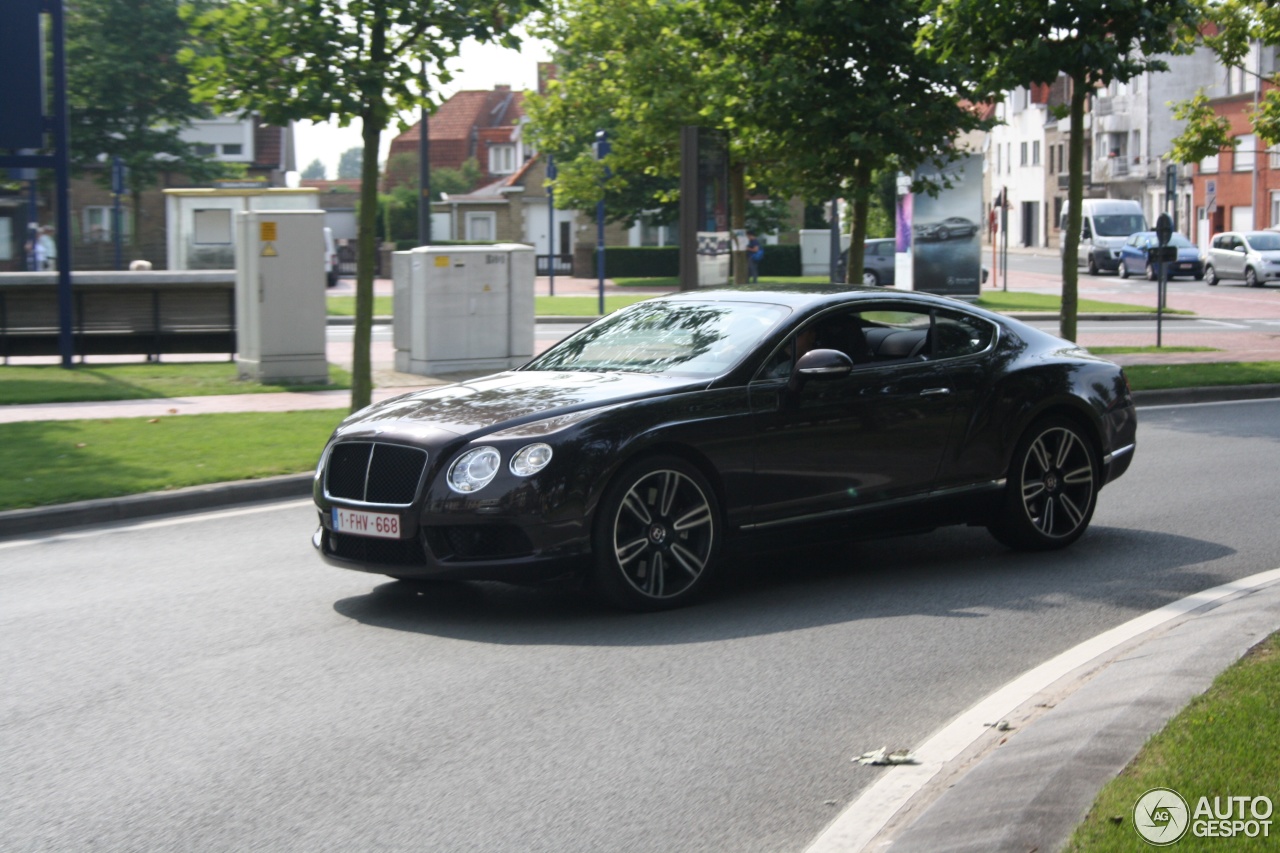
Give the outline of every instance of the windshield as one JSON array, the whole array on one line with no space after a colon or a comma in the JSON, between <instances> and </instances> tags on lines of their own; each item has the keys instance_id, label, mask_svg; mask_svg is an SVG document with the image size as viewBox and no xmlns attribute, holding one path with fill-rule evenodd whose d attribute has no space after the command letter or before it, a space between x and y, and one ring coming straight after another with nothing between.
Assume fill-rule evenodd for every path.
<instances>
[{"instance_id":1,"label":"windshield","mask_svg":"<svg viewBox=\"0 0 1280 853\"><path fill-rule=\"evenodd\" d=\"M1269 251L1280 250L1280 234L1273 234L1263 233L1249 236L1249 242L1254 250L1261 251Z\"/></svg>"},{"instance_id":2,"label":"windshield","mask_svg":"<svg viewBox=\"0 0 1280 853\"><path fill-rule=\"evenodd\" d=\"M726 371L753 350L766 333L790 312L783 306L759 303L695 302L680 300L656 300L639 303L616 313L566 339L529 363L524 370L653 373L674 373L711 377Z\"/></svg>"},{"instance_id":3,"label":"windshield","mask_svg":"<svg viewBox=\"0 0 1280 853\"><path fill-rule=\"evenodd\" d=\"M1123 215L1095 215L1093 219L1095 235L1106 237L1126 237L1136 232L1147 230L1147 224L1144 217L1140 214L1125 214Z\"/></svg>"}]
</instances>

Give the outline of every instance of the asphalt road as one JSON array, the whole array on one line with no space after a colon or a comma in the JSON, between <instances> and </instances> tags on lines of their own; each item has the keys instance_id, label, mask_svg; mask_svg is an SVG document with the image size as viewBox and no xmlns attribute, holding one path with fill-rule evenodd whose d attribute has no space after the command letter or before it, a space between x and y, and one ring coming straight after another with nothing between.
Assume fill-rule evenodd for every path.
<instances>
[{"instance_id":1,"label":"asphalt road","mask_svg":"<svg viewBox=\"0 0 1280 853\"><path fill-rule=\"evenodd\" d=\"M837 546L765 551L733 558L734 577L713 601L692 609L649 616L620 615L572 593L467 584L420 588L324 566L310 553L314 511L304 502L290 502L0 543L0 654L6 688L0 700L0 837L4 850L203 851L801 851L883 769L858 766L850 758L881 745L911 747L1009 679L1093 635L1192 592L1280 565L1280 546L1270 514L1280 445L1280 401L1143 410L1134 467L1104 492L1090 534L1065 553L1023 557L1003 550L979 528Z\"/></svg>"}]
</instances>

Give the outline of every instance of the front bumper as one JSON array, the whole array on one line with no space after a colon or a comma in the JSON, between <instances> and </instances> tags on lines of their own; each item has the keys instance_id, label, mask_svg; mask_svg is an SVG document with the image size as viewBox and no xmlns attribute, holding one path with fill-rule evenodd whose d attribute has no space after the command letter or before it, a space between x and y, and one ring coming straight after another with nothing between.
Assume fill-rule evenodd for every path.
<instances>
[{"instance_id":1,"label":"front bumper","mask_svg":"<svg viewBox=\"0 0 1280 853\"><path fill-rule=\"evenodd\" d=\"M321 512L319 525L311 542L324 562L337 567L404 578L526 582L552 579L584 569L590 551L587 536L556 535L541 525L531 530L500 522L492 524L418 526L404 539L385 539L334 532L330 518Z\"/></svg>"}]
</instances>

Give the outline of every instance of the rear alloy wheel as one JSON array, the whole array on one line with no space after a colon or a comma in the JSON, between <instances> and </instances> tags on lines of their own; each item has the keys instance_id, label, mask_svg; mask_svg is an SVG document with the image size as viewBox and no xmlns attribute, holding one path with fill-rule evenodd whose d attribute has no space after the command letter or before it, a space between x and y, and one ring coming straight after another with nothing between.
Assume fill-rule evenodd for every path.
<instances>
[{"instance_id":1,"label":"rear alloy wheel","mask_svg":"<svg viewBox=\"0 0 1280 853\"><path fill-rule=\"evenodd\" d=\"M1088 527L1096 504L1099 468L1092 443L1073 422L1064 418L1048 418L1033 425L1018 444L1010 466L1005 496L997 519L988 527L993 536L1005 545L1018 550L1051 550L1065 547L1080 537Z\"/></svg>"},{"instance_id":2,"label":"rear alloy wheel","mask_svg":"<svg viewBox=\"0 0 1280 853\"><path fill-rule=\"evenodd\" d=\"M1260 284L1255 270L1251 267L1246 267L1245 274L1245 282L1248 287L1258 287Z\"/></svg>"},{"instance_id":3,"label":"rear alloy wheel","mask_svg":"<svg viewBox=\"0 0 1280 853\"><path fill-rule=\"evenodd\" d=\"M686 605L705 589L712 576L720 549L720 522L717 502L710 484L696 468L678 457L663 456L646 458L626 468L612 483L598 511L594 537L595 585L604 597L623 608L640 611L653 611Z\"/></svg>"},{"instance_id":4,"label":"rear alloy wheel","mask_svg":"<svg viewBox=\"0 0 1280 853\"><path fill-rule=\"evenodd\" d=\"M876 272L866 268L863 273L863 285L869 287L874 287L879 285L879 278Z\"/></svg>"},{"instance_id":5,"label":"rear alloy wheel","mask_svg":"<svg viewBox=\"0 0 1280 853\"><path fill-rule=\"evenodd\" d=\"M1204 279L1209 286L1215 286L1220 282L1212 265L1206 265L1204 272Z\"/></svg>"}]
</instances>

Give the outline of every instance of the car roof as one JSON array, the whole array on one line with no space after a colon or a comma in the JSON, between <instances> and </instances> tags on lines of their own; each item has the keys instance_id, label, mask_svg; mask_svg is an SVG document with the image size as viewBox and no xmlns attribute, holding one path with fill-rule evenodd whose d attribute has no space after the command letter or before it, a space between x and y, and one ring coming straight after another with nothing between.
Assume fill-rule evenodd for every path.
<instances>
[{"instance_id":1,"label":"car roof","mask_svg":"<svg viewBox=\"0 0 1280 853\"><path fill-rule=\"evenodd\" d=\"M836 283L826 284L769 284L729 286L678 292L659 298L663 299L729 302L768 302L782 305L801 311L846 301L902 299L945 307L964 308L976 313L987 314L980 309L957 300L932 294L879 287L866 287Z\"/></svg>"}]
</instances>

